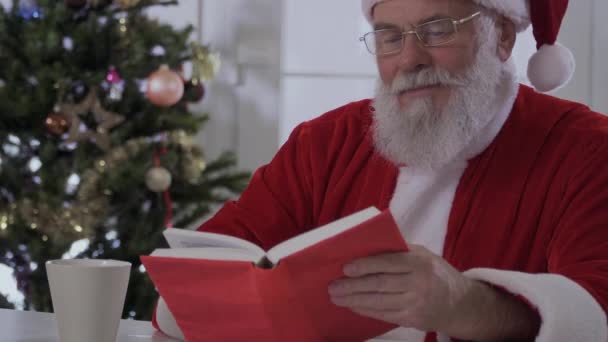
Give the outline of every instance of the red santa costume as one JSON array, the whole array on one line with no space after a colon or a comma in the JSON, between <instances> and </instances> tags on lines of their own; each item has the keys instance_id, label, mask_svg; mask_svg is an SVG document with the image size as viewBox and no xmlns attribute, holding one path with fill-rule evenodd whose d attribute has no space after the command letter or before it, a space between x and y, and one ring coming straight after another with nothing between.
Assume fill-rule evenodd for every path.
<instances>
[{"instance_id":1,"label":"red santa costume","mask_svg":"<svg viewBox=\"0 0 608 342\"><path fill-rule=\"evenodd\" d=\"M496 101L495 116L473 143L454 162L436 171L424 171L398 166L381 156L374 147L371 102L366 100L349 104L297 127L272 161L254 174L250 184L238 200L229 202L212 218L198 229L234 235L252 241L267 249L289 238L367 207L390 208L406 240L410 243L423 245L444 258L467 276L496 286L517 295L538 311L543 323L536 341L607 341L608 279L608 134L608 119L583 105L548 96L513 81L504 83ZM529 10L525 0L474 0L512 18L521 31L529 21ZM436 336L412 329L401 328L379 337L378 341L402 341L449 340L448 336ZM162 331L176 331L163 307L157 318ZM364 0L364 9L369 18L376 0ZM539 86L553 88L568 79L563 77Z\"/></svg>"}]
</instances>

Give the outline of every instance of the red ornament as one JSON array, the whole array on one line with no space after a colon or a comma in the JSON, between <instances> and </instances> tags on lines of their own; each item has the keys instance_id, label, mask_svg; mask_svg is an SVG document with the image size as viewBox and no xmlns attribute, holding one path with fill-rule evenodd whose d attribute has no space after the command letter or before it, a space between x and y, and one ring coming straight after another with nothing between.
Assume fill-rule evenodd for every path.
<instances>
[{"instance_id":1,"label":"red ornament","mask_svg":"<svg viewBox=\"0 0 608 342\"><path fill-rule=\"evenodd\" d=\"M49 132L55 135L61 135L67 132L71 125L69 118L65 114L53 112L47 116L44 123L46 127Z\"/></svg>"},{"instance_id":2,"label":"red ornament","mask_svg":"<svg viewBox=\"0 0 608 342\"><path fill-rule=\"evenodd\" d=\"M147 80L146 89L146 96L150 102L158 106L169 107L179 102L184 93L184 86L183 79L175 72L171 70L166 66L161 66L161 68L150 75Z\"/></svg>"},{"instance_id":3,"label":"red ornament","mask_svg":"<svg viewBox=\"0 0 608 342\"><path fill-rule=\"evenodd\" d=\"M199 81L195 83L191 80L185 84L185 93L184 97L187 101L192 102L199 102L203 100L205 93L205 88L203 84Z\"/></svg>"},{"instance_id":4,"label":"red ornament","mask_svg":"<svg viewBox=\"0 0 608 342\"><path fill-rule=\"evenodd\" d=\"M114 84L119 83L121 80L121 78L118 72L115 68L116 67L110 67L110 69L107 74L106 77L106 79L109 83Z\"/></svg>"}]
</instances>

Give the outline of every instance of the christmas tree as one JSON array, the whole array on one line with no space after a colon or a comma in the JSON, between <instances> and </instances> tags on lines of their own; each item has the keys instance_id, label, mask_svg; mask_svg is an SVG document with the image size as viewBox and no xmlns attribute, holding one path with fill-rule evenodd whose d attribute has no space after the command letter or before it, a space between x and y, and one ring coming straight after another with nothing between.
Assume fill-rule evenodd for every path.
<instances>
[{"instance_id":1,"label":"christmas tree","mask_svg":"<svg viewBox=\"0 0 608 342\"><path fill-rule=\"evenodd\" d=\"M192 26L179 30L148 18L145 12L148 7L176 5L178 1L152 0L13 0L11 8L0 6L0 262L12 268L20 291L25 295L25 310L52 311L52 305L44 265L44 261L67 257L115 259L129 261L133 265L123 318L150 319L157 294L138 258L163 245L162 232L167 226L188 227L200 220L216 206L237 194L247 183L250 175L234 170L235 158L229 152L212 161L206 161L201 148L194 144L192 136L202 128L207 115L191 113L189 103L200 101L204 94L204 85L217 70L219 59L206 47L191 41ZM68 254L75 241L80 241L86 248L76 256ZM185 80L182 69L191 65L192 76ZM0 295L0 307L11 307L11 303Z\"/></svg>"}]
</instances>

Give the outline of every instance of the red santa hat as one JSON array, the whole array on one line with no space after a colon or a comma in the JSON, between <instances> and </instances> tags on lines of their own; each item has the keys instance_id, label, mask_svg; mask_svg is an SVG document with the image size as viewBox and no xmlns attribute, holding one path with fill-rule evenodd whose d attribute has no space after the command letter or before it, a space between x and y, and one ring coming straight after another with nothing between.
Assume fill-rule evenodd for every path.
<instances>
[{"instance_id":1,"label":"red santa hat","mask_svg":"<svg viewBox=\"0 0 608 342\"><path fill-rule=\"evenodd\" d=\"M575 66L574 58L570 50L556 42L558 33L568 5L568 0L471 0L482 6L492 10L510 19L515 25L518 32L523 32L531 23L537 44L537 51L530 59L528 65L528 77L533 86L539 91L546 92L560 88L569 82L574 72ZM373 9L376 4L387 0L362 0L363 11L368 21L372 22Z\"/></svg>"}]
</instances>

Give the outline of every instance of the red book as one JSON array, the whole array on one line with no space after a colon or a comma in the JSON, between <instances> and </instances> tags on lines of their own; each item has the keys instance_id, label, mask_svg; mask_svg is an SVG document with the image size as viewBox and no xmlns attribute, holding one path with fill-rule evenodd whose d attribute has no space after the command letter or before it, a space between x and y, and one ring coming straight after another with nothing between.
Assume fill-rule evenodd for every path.
<instances>
[{"instance_id":1,"label":"red book","mask_svg":"<svg viewBox=\"0 0 608 342\"><path fill-rule=\"evenodd\" d=\"M236 238L217 234L175 229L168 229L165 235L172 249L156 249L150 256L141 257L148 273L170 310L188 342L225 341L362 341L384 334L397 326L373 319L360 316L347 309L336 306L329 300L328 287L331 282L344 276L342 269L344 265L357 258L381 254L408 251L407 246L389 210L380 213L376 208L369 208L288 240L266 252L252 243Z\"/></svg>"}]
</instances>

